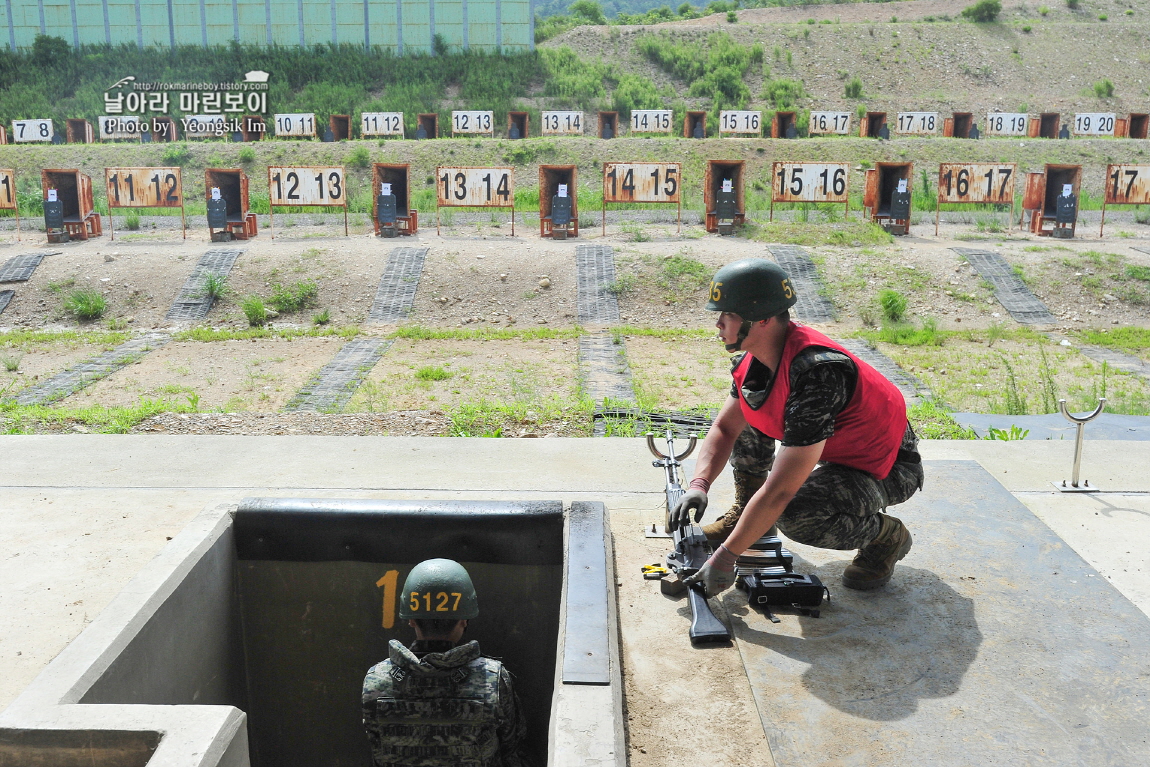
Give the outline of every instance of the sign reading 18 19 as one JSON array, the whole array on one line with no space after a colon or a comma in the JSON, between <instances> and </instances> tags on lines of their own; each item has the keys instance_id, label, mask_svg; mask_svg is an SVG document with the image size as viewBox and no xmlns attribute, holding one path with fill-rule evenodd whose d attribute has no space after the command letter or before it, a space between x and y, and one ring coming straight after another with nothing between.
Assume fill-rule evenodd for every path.
<instances>
[{"instance_id":1,"label":"sign reading 18 19","mask_svg":"<svg viewBox=\"0 0 1150 767\"><path fill-rule=\"evenodd\" d=\"M438 167L437 172L437 187L438 207L514 207L513 169L498 167L484 168L462 167Z\"/></svg>"},{"instance_id":2,"label":"sign reading 18 19","mask_svg":"<svg viewBox=\"0 0 1150 767\"><path fill-rule=\"evenodd\" d=\"M183 206L181 167L176 167L105 168L107 199L111 207L179 207Z\"/></svg>"},{"instance_id":3,"label":"sign reading 18 19","mask_svg":"<svg viewBox=\"0 0 1150 767\"><path fill-rule=\"evenodd\" d=\"M845 163L799 163L775 162L773 166L772 202L824 202L843 203L847 202L849 165Z\"/></svg>"},{"instance_id":4,"label":"sign reading 18 19","mask_svg":"<svg viewBox=\"0 0 1150 767\"><path fill-rule=\"evenodd\" d=\"M1004 136L1026 136L1029 122L1028 113L992 113L987 114L986 131L987 135Z\"/></svg>"},{"instance_id":5,"label":"sign reading 18 19","mask_svg":"<svg viewBox=\"0 0 1150 767\"><path fill-rule=\"evenodd\" d=\"M679 163L604 163L604 203L642 202L647 203L680 203L680 178L681 168Z\"/></svg>"},{"instance_id":6,"label":"sign reading 18 19","mask_svg":"<svg viewBox=\"0 0 1150 767\"><path fill-rule=\"evenodd\" d=\"M298 167L268 167L269 204L275 206L344 206L346 202L344 168L339 167L296 166Z\"/></svg>"},{"instance_id":7,"label":"sign reading 18 19","mask_svg":"<svg viewBox=\"0 0 1150 767\"><path fill-rule=\"evenodd\" d=\"M644 132L670 133L672 122L672 110L633 110L631 116L631 133Z\"/></svg>"}]
</instances>

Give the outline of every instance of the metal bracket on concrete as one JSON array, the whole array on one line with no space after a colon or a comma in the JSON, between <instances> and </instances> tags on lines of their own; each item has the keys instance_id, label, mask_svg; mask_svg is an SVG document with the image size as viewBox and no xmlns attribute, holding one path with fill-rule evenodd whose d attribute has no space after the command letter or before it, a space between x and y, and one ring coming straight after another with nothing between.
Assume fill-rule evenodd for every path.
<instances>
[{"instance_id":1,"label":"metal bracket on concrete","mask_svg":"<svg viewBox=\"0 0 1150 767\"><path fill-rule=\"evenodd\" d=\"M1101 398L1097 407L1088 415L1079 418L1068 412L1065 399L1059 399L1060 412L1067 420L1076 425L1075 449L1071 483L1067 484L1066 480L1052 483L1060 492L1071 493L1096 492L1098 488L1094 486L1090 486L1088 480L1083 480L1080 486L1079 479L1084 427L1086 423L1098 417L1104 409L1106 398Z\"/></svg>"}]
</instances>

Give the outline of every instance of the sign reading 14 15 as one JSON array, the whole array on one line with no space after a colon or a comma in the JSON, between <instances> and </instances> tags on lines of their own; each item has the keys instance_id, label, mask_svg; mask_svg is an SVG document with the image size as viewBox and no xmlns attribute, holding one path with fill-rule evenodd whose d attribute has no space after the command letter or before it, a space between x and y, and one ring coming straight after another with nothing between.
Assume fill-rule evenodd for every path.
<instances>
[{"instance_id":1,"label":"sign reading 14 15","mask_svg":"<svg viewBox=\"0 0 1150 767\"><path fill-rule=\"evenodd\" d=\"M631 133L646 132L671 133L672 110L633 110L631 116Z\"/></svg>"},{"instance_id":2,"label":"sign reading 14 15","mask_svg":"<svg viewBox=\"0 0 1150 767\"><path fill-rule=\"evenodd\" d=\"M676 163L604 163L604 203L640 202L653 203L680 203L680 165Z\"/></svg>"}]
</instances>

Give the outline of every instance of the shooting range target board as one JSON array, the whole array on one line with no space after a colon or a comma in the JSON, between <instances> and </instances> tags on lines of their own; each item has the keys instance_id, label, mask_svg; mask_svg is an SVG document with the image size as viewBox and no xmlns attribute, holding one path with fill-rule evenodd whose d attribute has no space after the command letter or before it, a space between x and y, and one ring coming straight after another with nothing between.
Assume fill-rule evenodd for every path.
<instances>
[{"instance_id":1,"label":"shooting range target board","mask_svg":"<svg viewBox=\"0 0 1150 767\"><path fill-rule=\"evenodd\" d=\"M440 207L465 207L510 208L512 212L512 237L514 233L514 182L513 169L508 167L440 167L436 171L437 207L437 233L439 228L438 213Z\"/></svg>"},{"instance_id":2,"label":"shooting range target board","mask_svg":"<svg viewBox=\"0 0 1150 767\"><path fill-rule=\"evenodd\" d=\"M16 143L45 142L51 142L55 134L54 126L51 119L27 119L25 120L13 120L12 140Z\"/></svg>"},{"instance_id":3,"label":"shooting range target board","mask_svg":"<svg viewBox=\"0 0 1150 767\"><path fill-rule=\"evenodd\" d=\"M109 209L122 208L179 208L186 240L186 219L184 213L184 197L182 189L181 167L105 167L105 186ZM112 239L114 239L113 217L109 215L109 226Z\"/></svg>"},{"instance_id":4,"label":"shooting range target board","mask_svg":"<svg viewBox=\"0 0 1150 767\"><path fill-rule=\"evenodd\" d=\"M184 125L185 137L190 139L217 138L223 136L225 132L225 118L221 115L195 115L184 118Z\"/></svg>"},{"instance_id":5,"label":"shooting range target board","mask_svg":"<svg viewBox=\"0 0 1150 767\"><path fill-rule=\"evenodd\" d=\"M681 232L681 163L637 163L603 163L603 230L605 235L605 213L607 203L648 203L675 204L679 206L679 226Z\"/></svg>"},{"instance_id":6,"label":"shooting range target board","mask_svg":"<svg viewBox=\"0 0 1150 767\"><path fill-rule=\"evenodd\" d=\"M936 135L941 128L942 122L938 112L898 112L895 127L895 132L901 135Z\"/></svg>"},{"instance_id":7,"label":"shooting range target board","mask_svg":"<svg viewBox=\"0 0 1150 767\"><path fill-rule=\"evenodd\" d=\"M990 136L1012 136L1023 137L1027 136L1029 121L1029 116L1025 113L998 113L992 112L987 114L985 135Z\"/></svg>"},{"instance_id":8,"label":"shooting range target board","mask_svg":"<svg viewBox=\"0 0 1150 767\"><path fill-rule=\"evenodd\" d=\"M773 220L773 207L776 202L801 203L834 203L847 205L849 189L849 163L806 163L774 162L772 168L772 187L770 220ZM847 211L844 206L844 218Z\"/></svg>"},{"instance_id":9,"label":"shooting range target board","mask_svg":"<svg viewBox=\"0 0 1150 767\"><path fill-rule=\"evenodd\" d=\"M316 138L316 119L314 113L287 113L274 115L275 137L306 138Z\"/></svg>"},{"instance_id":10,"label":"shooting range target board","mask_svg":"<svg viewBox=\"0 0 1150 767\"><path fill-rule=\"evenodd\" d=\"M452 135L481 135L494 136L494 120L492 111L457 110L452 112Z\"/></svg>"},{"instance_id":11,"label":"shooting range target board","mask_svg":"<svg viewBox=\"0 0 1150 767\"><path fill-rule=\"evenodd\" d=\"M19 222L18 199L16 191L16 177L14 169L0 169L0 210L14 210L17 234L17 239L20 240Z\"/></svg>"},{"instance_id":12,"label":"shooting range target board","mask_svg":"<svg viewBox=\"0 0 1150 767\"><path fill-rule=\"evenodd\" d=\"M631 114L630 129L631 133L665 133L670 134L672 130L672 110L633 110Z\"/></svg>"},{"instance_id":13,"label":"shooting range target board","mask_svg":"<svg viewBox=\"0 0 1150 767\"><path fill-rule=\"evenodd\" d=\"M1075 113L1072 133L1077 136L1115 136L1116 117L1115 113Z\"/></svg>"},{"instance_id":14,"label":"shooting range target board","mask_svg":"<svg viewBox=\"0 0 1150 767\"><path fill-rule=\"evenodd\" d=\"M348 233L347 222L347 194L345 169L341 167L313 166L268 166L269 214L271 221L271 234L274 239L274 206L343 206L345 219L345 237Z\"/></svg>"},{"instance_id":15,"label":"shooting range target board","mask_svg":"<svg viewBox=\"0 0 1150 767\"><path fill-rule=\"evenodd\" d=\"M723 110L720 112L719 129L719 135L744 135L761 136L762 130L762 119L761 112L756 110Z\"/></svg>"},{"instance_id":16,"label":"shooting range target board","mask_svg":"<svg viewBox=\"0 0 1150 767\"><path fill-rule=\"evenodd\" d=\"M366 112L361 115L361 137L393 136L404 137L403 112Z\"/></svg>"},{"instance_id":17,"label":"shooting range target board","mask_svg":"<svg viewBox=\"0 0 1150 767\"><path fill-rule=\"evenodd\" d=\"M553 135L582 135L583 131L584 117L582 112L574 111L542 111L542 135L546 136Z\"/></svg>"},{"instance_id":18,"label":"shooting range target board","mask_svg":"<svg viewBox=\"0 0 1150 767\"><path fill-rule=\"evenodd\" d=\"M1107 168L1104 183L1104 196L1100 229L1100 238L1103 232L1107 205L1143 205L1150 204L1150 165L1110 164Z\"/></svg>"}]
</instances>

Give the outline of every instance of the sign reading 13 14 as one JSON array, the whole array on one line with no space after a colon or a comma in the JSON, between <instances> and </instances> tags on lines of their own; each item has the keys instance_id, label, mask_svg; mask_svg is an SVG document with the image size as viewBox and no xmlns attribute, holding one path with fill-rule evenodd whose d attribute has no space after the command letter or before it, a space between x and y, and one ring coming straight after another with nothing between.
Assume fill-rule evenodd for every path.
<instances>
[{"instance_id":1,"label":"sign reading 13 14","mask_svg":"<svg viewBox=\"0 0 1150 767\"><path fill-rule=\"evenodd\" d=\"M269 204L275 206L344 206L346 202L344 168L339 167L297 166L299 167L268 167Z\"/></svg>"},{"instance_id":2,"label":"sign reading 13 14","mask_svg":"<svg viewBox=\"0 0 1150 767\"><path fill-rule=\"evenodd\" d=\"M438 167L437 172L437 187L438 207L514 207L514 194L511 168Z\"/></svg>"},{"instance_id":3,"label":"sign reading 13 14","mask_svg":"<svg viewBox=\"0 0 1150 767\"><path fill-rule=\"evenodd\" d=\"M644 202L649 203L680 203L680 178L681 168L679 163L604 163L604 203Z\"/></svg>"},{"instance_id":4,"label":"sign reading 13 14","mask_svg":"<svg viewBox=\"0 0 1150 767\"><path fill-rule=\"evenodd\" d=\"M583 131L583 113L578 111L543 111L541 117L543 135L581 135Z\"/></svg>"},{"instance_id":5,"label":"sign reading 13 14","mask_svg":"<svg viewBox=\"0 0 1150 767\"><path fill-rule=\"evenodd\" d=\"M672 110L633 110L631 114L631 133L646 132L671 133Z\"/></svg>"},{"instance_id":6,"label":"sign reading 13 14","mask_svg":"<svg viewBox=\"0 0 1150 767\"><path fill-rule=\"evenodd\" d=\"M181 167L122 167L105 169L105 176L107 199L110 207L181 207L183 204Z\"/></svg>"}]
</instances>

